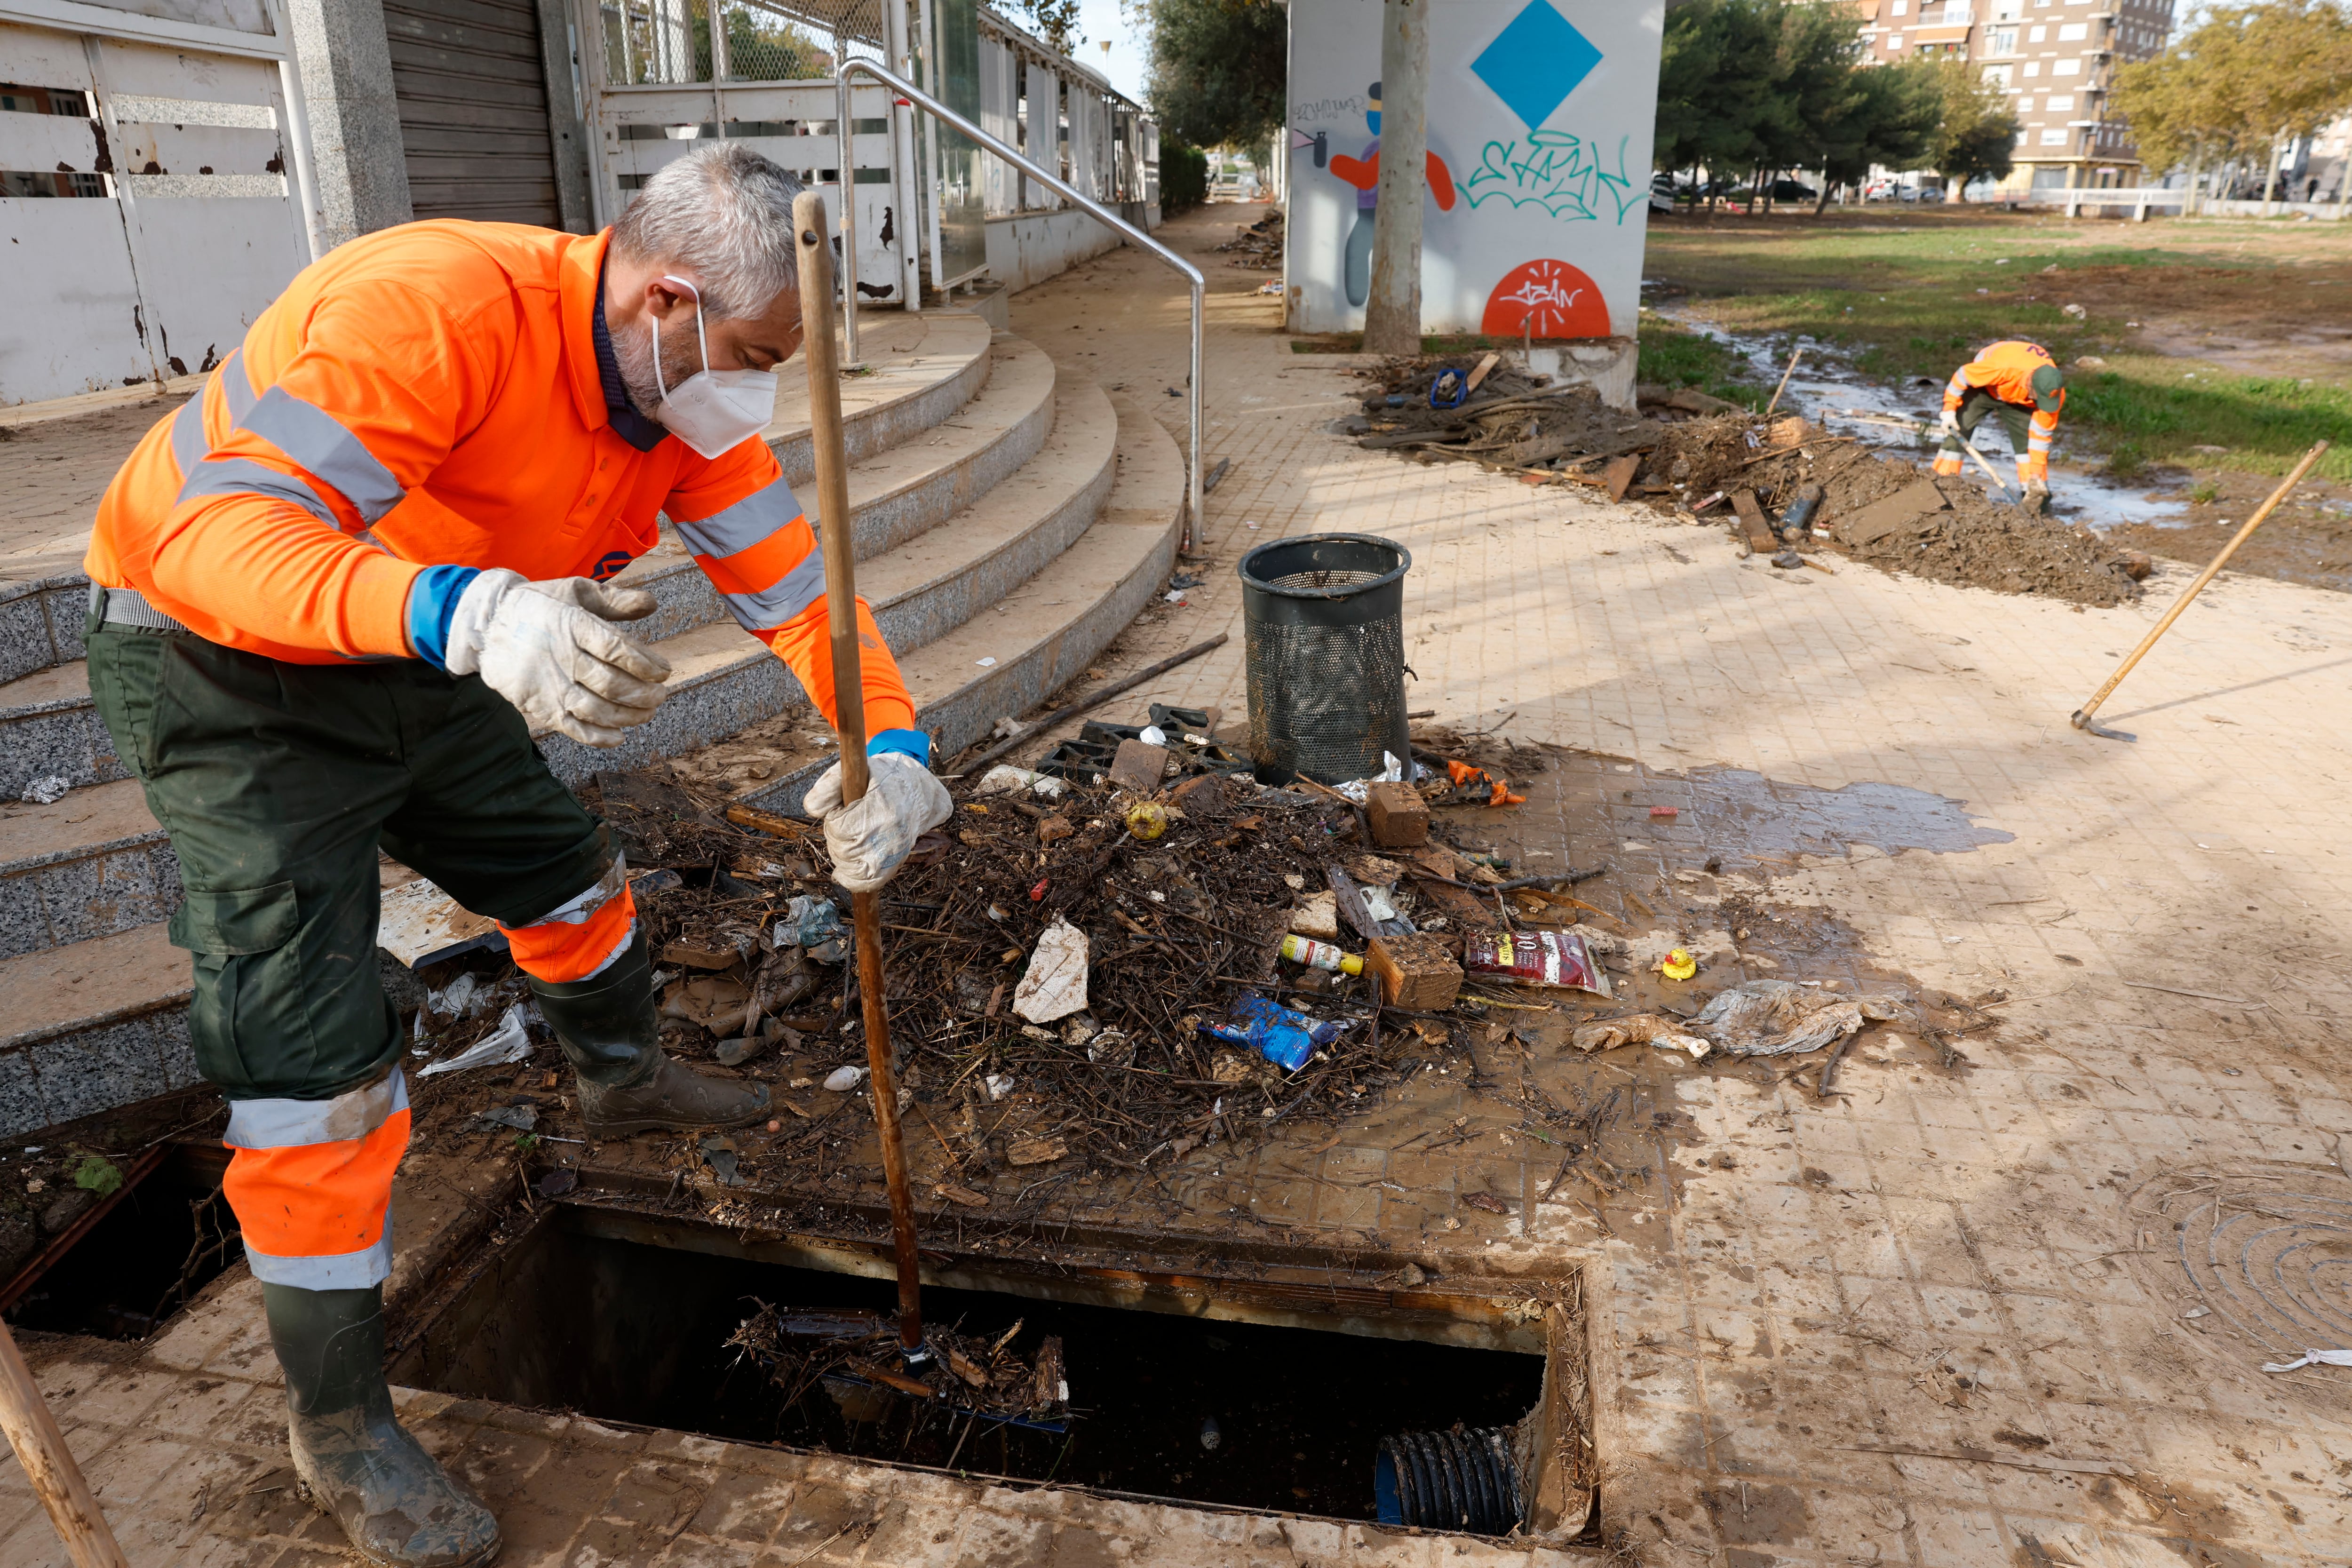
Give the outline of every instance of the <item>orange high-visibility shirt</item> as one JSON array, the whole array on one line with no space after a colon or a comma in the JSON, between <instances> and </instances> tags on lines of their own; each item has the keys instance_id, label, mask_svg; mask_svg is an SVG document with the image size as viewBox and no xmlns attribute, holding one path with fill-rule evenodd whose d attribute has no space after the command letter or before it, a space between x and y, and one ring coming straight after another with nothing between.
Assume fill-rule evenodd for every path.
<instances>
[{"instance_id":1,"label":"orange high-visibility shirt","mask_svg":"<svg viewBox=\"0 0 2352 1568\"><path fill-rule=\"evenodd\" d=\"M411 583L430 564L509 568L530 579L611 575L655 545L665 512L740 623L783 658L827 719L835 713L824 572L812 529L766 444L755 438L707 460L671 436L641 452L611 428L592 332L609 232L587 237L520 226L440 220L410 224L351 241L301 271L191 401L149 431L103 496L85 569L100 586L132 589L208 640L293 663L326 663L372 656L412 657L404 616ZM912 700L861 598L862 679L868 732L914 726Z\"/></svg>"},{"instance_id":2,"label":"orange high-visibility shirt","mask_svg":"<svg viewBox=\"0 0 2352 1568\"><path fill-rule=\"evenodd\" d=\"M1958 369L1946 390L1944 407L1956 410L1969 387L1981 387L2003 402L2031 409L2037 405L2031 380L2037 370L2055 367L2054 358L2042 346L2019 339L1989 343L1972 361Z\"/></svg>"}]
</instances>

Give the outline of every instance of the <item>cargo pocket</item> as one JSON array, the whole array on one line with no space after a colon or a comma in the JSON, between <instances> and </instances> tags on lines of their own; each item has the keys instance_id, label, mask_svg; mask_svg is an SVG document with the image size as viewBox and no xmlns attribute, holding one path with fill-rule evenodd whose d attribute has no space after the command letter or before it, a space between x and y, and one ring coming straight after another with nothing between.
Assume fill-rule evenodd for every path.
<instances>
[{"instance_id":1,"label":"cargo pocket","mask_svg":"<svg viewBox=\"0 0 2352 1568\"><path fill-rule=\"evenodd\" d=\"M290 879L251 890L189 891L168 924L170 941L194 954L194 994L190 1014L191 1044L204 1078L233 1094L283 1095L312 1076L318 1055L301 963L300 914L296 887Z\"/></svg>"}]
</instances>

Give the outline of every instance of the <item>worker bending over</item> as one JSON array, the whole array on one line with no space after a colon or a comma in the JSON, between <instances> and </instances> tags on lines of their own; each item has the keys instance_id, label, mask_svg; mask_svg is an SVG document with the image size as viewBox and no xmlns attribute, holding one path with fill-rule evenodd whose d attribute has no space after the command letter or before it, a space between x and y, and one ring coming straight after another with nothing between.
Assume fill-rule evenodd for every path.
<instances>
[{"instance_id":1,"label":"worker bending over","mask_svg":"<svg viewBox=\"0 0 2352 1568\"><path fill-rule=\"evenodd\" d=\"M776 369L801 343L790 174L740 146L719 145L674 163L646 183L614 229L593 237L457 220L415 223L349 242L298 275L195 397L150 430L102 498L89 560L88 662L95 702L175 848L186 893L170 937L194 954L193 1052L230 1103L226 1183L286 1378L295 1469L371 1563L407 1565L481 1563L499 1548L498 1524L394 1420L383 1371L382 1285L391 1264L389 1193L410 1130L398 1018L378 983L379 848L497 921L573 1069L590 1137L731 1127L768 1114L765 1087L689 1072L660 1049L647 952L618 853L533 748L534 728L610 747L655 713L669 668L623 626L656 609L651 594L604 584L654 544L665 512L737 620L784 660L828 719L835 712L824 570L809 523L760 434L772 419ZM856 890L887 880L917 834L950 814L905 686L863 600L857 605L872 788L844 809L836 767L811 790L842 883Z\"/></svg>"},{"instance_id":2,"label":"worker bending over","mask_svg":"<svg viewBox=\"0 0 2352 1568\"><path fill-rule=\"evenodd\" d=\"M1963 446L1988 416L1997 415L2008 431L2026 505L2036 511L2046 507L2048 495L2048 456L2065 399L2065 374L2046 349L2031 342L2014 340L1991 342L1955 373L1945 390L1941 419L1943 437L1933 471L1939 475L1958 475L1963 471Z\"/></svg>"}]
</instances>

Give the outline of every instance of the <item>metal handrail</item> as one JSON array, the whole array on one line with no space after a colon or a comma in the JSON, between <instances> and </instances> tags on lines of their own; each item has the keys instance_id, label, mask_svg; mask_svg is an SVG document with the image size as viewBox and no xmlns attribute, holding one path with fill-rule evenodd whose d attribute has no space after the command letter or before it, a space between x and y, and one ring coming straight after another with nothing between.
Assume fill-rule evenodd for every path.
<instances>
[{"instance_id":1,"label":"metal handrail","mask_svg":"<svg viewBox=\"0 0 2352 1568\"><path fill-rule=\"evenodd\" d=\"M849 77L861 73L953 127L982 147L1062 195L1135 245L1159 258L1184 277L1190 288L1191 341L1189 399L1190 447L1187 512L1183 536L1188 552L1202 525L1203 274L1170 248L902 78L866 59L848 59L835 79L837 95L838 166L842 195L840 206L845 264L841 270L845 356L850 363L857 363L856 193ZM917 232L912 222L901 222L900 232Z\"/></svg>"}]
</instances>

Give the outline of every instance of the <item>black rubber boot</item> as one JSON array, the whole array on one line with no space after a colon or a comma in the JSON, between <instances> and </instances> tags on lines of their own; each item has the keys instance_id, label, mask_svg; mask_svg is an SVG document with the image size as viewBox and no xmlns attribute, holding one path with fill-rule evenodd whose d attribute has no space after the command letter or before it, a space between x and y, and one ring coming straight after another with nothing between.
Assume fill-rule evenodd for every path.
<instances>
[{"instance_id":1,"label":"black rubber boot","mask_svg":"<svg viewBox=\"0 0 2352 1568\"><path fill-rule=\"evenodd\" d=\"M586 980L567 983L529 982L541 1013L556 1034L577 1075L582 1111L592 1137L613 1138L646 1131L685 1131L734 1127L766 1117L772 1100L763 1084L701 1076L670 1059L660 1048L647 943L641 930L614 964Z\"/></svg>"},{"instance_id":2,"label":"black rubber boot","mask_svg":"<svg viewBox=\"0 0 2352 1568\"><path fill-rule=\"evenodd\" d=\"M489 1563L501 1546L498 1522L486 1506L451 1479L396 1420L383 1368L384 1343L381 1289L312 1290L264 1282L263 1291L269 1329L286 1378L293 1466L320 1510L336 1519L366 1562L393 1568L459 1568Z\"/></svg>"}]
</instances>

